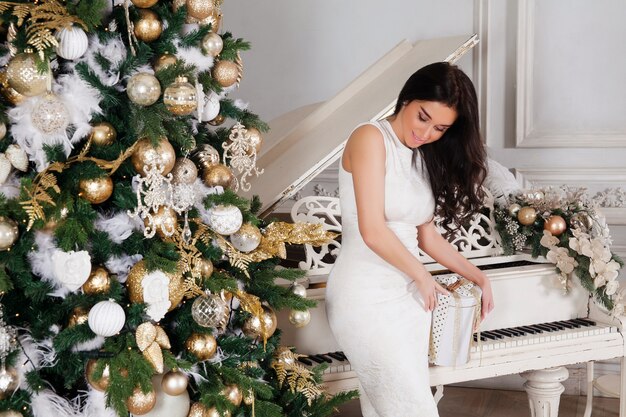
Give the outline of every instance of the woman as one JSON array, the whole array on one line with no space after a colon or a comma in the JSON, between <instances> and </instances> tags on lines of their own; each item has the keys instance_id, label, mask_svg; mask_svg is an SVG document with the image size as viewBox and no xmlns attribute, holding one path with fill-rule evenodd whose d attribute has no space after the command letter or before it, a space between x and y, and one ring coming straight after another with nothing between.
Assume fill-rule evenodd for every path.
<instances>
[{"instance_id":1,"label":"woman","mask_svg":"<svg viewBox=\"0 0 626 417\"><path fill-rule=\"evenodd\" d=\"M482 317L493 309L492 293L488 278L461 255L438 232L434 225L433 214L439 215L450 232L482 207L481 185L486 175L485 151L480 137L476 93L470 80L458 67L445 63L435 63L420 69L409 78L399 95L394 114L387 120L365 124L356 128L348 140L340 163L339 180L342 217L342 248L328 280L326 299L327 314L332 331L361 382L361 408L364 417L426 417L439 416L430 390L428 367L428 350L432 309L436 306L437 293L447 294L417 259L418 246L442 265L474 282L482 288Z\"/></svg>"}]
</instances>

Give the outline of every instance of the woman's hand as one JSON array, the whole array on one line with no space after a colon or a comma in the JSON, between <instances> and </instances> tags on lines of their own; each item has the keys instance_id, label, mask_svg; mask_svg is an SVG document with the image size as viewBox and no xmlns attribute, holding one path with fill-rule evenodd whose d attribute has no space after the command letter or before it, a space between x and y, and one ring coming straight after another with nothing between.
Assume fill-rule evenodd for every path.
<instances>
[{"instance_id":1,"label":"woman's hand","mask_svg":"<svg viewBox=\"0 0 626 417\"><path fill-rule=\"evenodd\" d=\"M482 297L481 320L484 320L487 315L493 310L494 306L493 296L491 286L489 279L485 277L485 278L480 286L481 287Z\"/></svg>"},{"instance_id":2,"label":"woman's hand","mask_svg":"<svg viewBox=\"0 0 626 417\"><path fill-rule=\"evenodd\" d=\"M438 283L434 280L430 274L427 273L419 277L415 278L416 285L422 297L424 304L424 309L427 311L431 311L435 309L437 305L437 294L449 295L449 292L445 289Z\"/></svg>"}]
</instances>

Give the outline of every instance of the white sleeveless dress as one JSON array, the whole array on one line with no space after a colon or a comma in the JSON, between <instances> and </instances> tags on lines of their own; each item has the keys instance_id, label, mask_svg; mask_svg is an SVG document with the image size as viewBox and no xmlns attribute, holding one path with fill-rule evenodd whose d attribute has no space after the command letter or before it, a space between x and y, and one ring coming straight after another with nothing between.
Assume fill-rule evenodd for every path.
<instances>
[{"instance_id":1,"label":"white sleeveless dress","mask_svg":"<svg viewBox=\"0 0 626 417\"><path fill-rule=\"evenodd\" d=\"M424 310L421 297L413 280L369 249L364 242L358 229L357 212L351 173L344 170L340 161L339 168L339 183L342 223L342 243L341 250L328 279L326 294L326 310L331 330L355 371L361 384L361 409L364 417L438 417L438 411L430 390L428 366L428 353L431 313ZM435 204L431 189L422 167L420 155L402 144L387 121L373 123L383 134L386 152L385 195L385 216L387 224L412 254L417 255L418 244L416 227L432 219Z\"/></svg>"}]
</instances>

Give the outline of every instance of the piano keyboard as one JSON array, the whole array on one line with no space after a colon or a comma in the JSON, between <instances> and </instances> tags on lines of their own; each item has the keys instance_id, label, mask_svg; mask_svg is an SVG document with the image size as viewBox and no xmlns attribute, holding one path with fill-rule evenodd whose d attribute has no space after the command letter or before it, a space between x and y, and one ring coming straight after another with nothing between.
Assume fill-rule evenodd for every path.
<instances>
[{"instance_id":1,"label":"piano keyboard","mask_svg":"<svg viewBox=\"0 0 626 417\"><path fill-rule=\"evenodd\" d=\"M478 334L473 334L474 342L471 348L471 354L478 354L480 350L487 352L503 349L526 346L530 348L534 345L573 339L580 339L592 336L618 332L617 327L600 324L588 319L582 318L524 326L487 331L480 333L481 342L479 347L478 340ZM343 352L337 351L318 354L312 354L298 359L305 366L315 366L320 364L327 363L328 367L322 374L333 374L352 371L351 366Z\"/></svg>"}]
</instances>

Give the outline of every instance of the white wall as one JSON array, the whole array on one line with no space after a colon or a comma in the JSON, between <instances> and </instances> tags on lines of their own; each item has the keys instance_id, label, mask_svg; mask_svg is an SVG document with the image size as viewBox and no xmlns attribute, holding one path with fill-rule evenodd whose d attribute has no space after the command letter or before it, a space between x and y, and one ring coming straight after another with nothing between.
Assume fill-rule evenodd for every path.
<instances>
[{"instance_id":1,"label":"white wall","mask_svg":"<svg viewBox=\"0 0 626 417\"><path fill-rule=\"evenodd\" d=\"M284 113L307 104L327 100L403 39L414 40L473 33L474 2L466 0L443 0L439 1L413 0L318 0L314 1L296 0L231 0L224 2L222 31L230 31L235 36L251 41L253 49L242 54L244 65L244 74L239 91L231 95L249 102L252 110L268 121Z\"/></svg>"}]
</instances>

